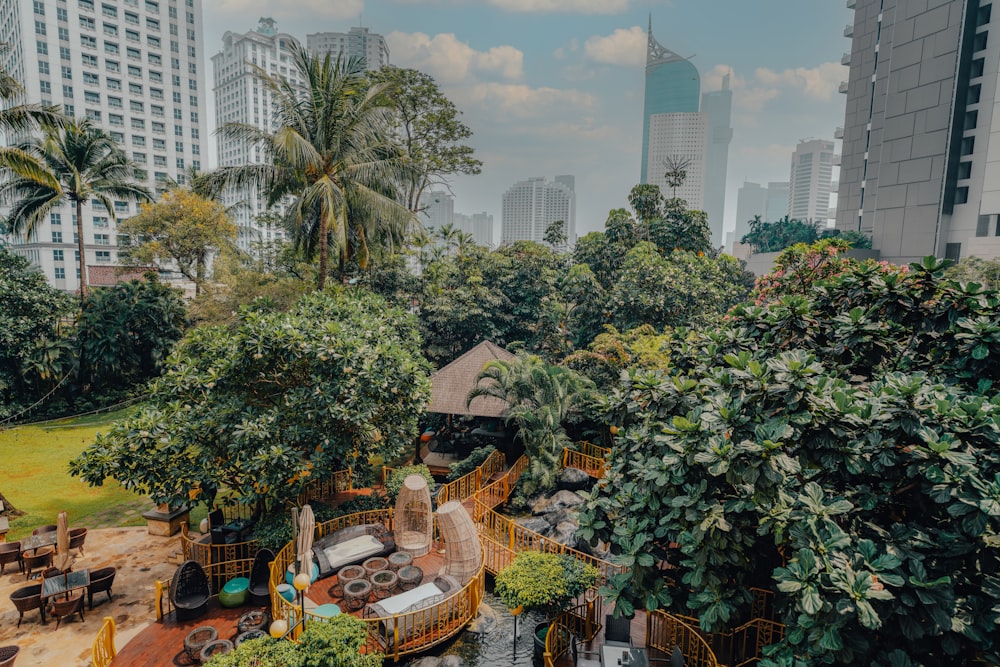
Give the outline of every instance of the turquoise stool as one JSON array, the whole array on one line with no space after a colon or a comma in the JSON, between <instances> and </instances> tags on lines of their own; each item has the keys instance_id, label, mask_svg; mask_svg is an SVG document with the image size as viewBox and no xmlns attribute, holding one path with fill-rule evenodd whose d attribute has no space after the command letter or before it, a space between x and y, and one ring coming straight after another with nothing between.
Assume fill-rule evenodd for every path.
<instances>
[{"instance_id":1,"label":"turquoise stool","mask_svg":"<svg viewBox=\"0 0 1000 667\"><path fill-rule=\"evenodd\" d=\"M295 576L295 565L294 563L286 569L286 575L285 579L287 584L291 585ZM318 578L319 568L314 565L311 568L311 583L315 583Z\"/></svg>"},{"instance_id":2,"label":"turquoise stool","mask_svg":"<svg viewBox=\"0 0 1000 667\"><path fill-rule=\"evenodd\" d=\"M223 607L232 608L241 606L245 604L248 594L249 579L244 577L233 579L226 583L219 595L219 602Z\"/></svg>"},{"instance_id":3,"label":"turquoise stool","mask_svg":"<svg viewBox=\"0 0 1000 667\"><path fill-rule=\"evenodd\" d=\"M280 596L288 602L293 603L295 600L296 593L294 588L290 584L284 583L286 584L279 584L276 588L276 590Z\"/></svg>"},{"instance_id":4,"label":"turquoise stool","mask_svg":"<svg viewBox=\"0 0 1000 667\"><path fill-rule=\"evenodd\" d=\"M339 606L331 603L327 603L316 607L313 610L309 610L312 615L320 617L322 618L318 619L324 621L337 616L341 614L341 610Z\"/></svg>"}]
</instances>

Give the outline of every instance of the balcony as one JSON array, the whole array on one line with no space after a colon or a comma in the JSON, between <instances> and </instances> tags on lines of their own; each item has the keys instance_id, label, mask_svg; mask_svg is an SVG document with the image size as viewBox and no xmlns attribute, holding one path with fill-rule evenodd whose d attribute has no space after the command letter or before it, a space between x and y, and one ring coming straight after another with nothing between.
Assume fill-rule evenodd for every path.
<instances>
[{"instance_id":1,"label":"balcony","mask_svg":"<svg viewBox=\"0 0 1000 667\"><path fill-rule=\"evenodd\" d=\"M832 160L832 165L838 167L841 165L842 158L842 154L834 154Z\"/></svg>"},{"instance_id":2,"label":"balcony","mask_svg":"<svg viewBox=\"0 0 1000 667\"><path fill-rule=\"evenodd\" d=\"M848 93L848 82L846 81L841 81L838 87L838 92L844 94Z\"/></svg>"},{"instance_id":3,"label":"balcony","mask_svg":"<svg viewBox=\"0 0 1000 667\"><path fill-rule=\"evenodd\" d=\"M853 24L847 24L844 30L844 37L852 38L854 33L854 28Z\"/></svg>"},{"instance_id":4,"label":"balcony","mask_svg":"<svg viewBox=\"0 0 1000 667\"><path fill-rule=\"evenodd\" d=\"M841 64L847 66L849 66L851 62L851 53L849 52L845 52L842 56L841 60Z\"/></svg>"}]
</instances>

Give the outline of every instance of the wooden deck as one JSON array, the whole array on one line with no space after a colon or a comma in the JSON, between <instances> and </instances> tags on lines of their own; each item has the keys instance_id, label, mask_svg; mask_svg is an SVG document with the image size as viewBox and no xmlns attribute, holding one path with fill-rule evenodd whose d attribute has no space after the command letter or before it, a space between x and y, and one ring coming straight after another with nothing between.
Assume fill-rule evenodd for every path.
<instances>
[{"instance_id":1,"label":"wooden deck","mask_svg":"<svg viewBox=\"0 0 1000 667\"><path fill-rule=\"evenodd\" d=\"M208 613L194 620L178 622L172 613L166 616L163 621L153 623L121 648L112 664L116 666L171 667L186 667L193 664L184 653L184 639L193 629L203 626L214 626L218 632L219 638L233 640L237 634L236 627L237 621L242 614L257 607L246 606L234 609L224 609L218 603L217 598L212 598ZM329 603L340 604L342 599L331 594L331 589L338 578L334 576L316 581L306 592L306 597L317 605ZM428 555L415 559L413 564L423 569L425 582L430 581L444 566L444 556L433 551ZM360 617L362 611L354 611L353 615ZM270 606L261 608L270 613Z\"/></svg>"}]
</instances>

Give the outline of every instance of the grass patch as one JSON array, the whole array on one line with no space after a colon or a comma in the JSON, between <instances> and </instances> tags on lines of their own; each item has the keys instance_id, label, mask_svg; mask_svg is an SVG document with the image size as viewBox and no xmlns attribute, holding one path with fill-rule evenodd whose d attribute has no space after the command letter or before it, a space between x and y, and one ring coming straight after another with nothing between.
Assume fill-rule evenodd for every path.
<instances>
[{"instance_id":1,"label":"grass patch","mask_svg":"<svg viewBox=\"0 0 1000 667\"><path fill-rule=\"evenodd\" d=\"M26 514L11 521L11 530L7 538L13 540L29 534L35 527L55 523L59 511L66 510L71 525L95 528L145 525L140 513L151 508L151 501L123 488L116 482L108 479L102 487L91 487L68 473L68 463L94 441L96 434L107 429L115 421L128 415L135 408L128 408L116 412L51 422L42 425L20 427L0 432L0 489L7 500Z\"/></svg>"}]
</instances>

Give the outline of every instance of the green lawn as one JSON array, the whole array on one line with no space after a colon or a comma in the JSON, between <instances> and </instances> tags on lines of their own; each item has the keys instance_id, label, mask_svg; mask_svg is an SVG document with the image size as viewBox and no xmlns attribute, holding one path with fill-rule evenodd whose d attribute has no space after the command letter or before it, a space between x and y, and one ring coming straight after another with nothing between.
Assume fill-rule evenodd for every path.
<instances>
[{"instance_id":1,"label":"green lawn","mask_svg":"<svg viewBox=\"0 0 1000 667\"><path fill-rule=\"evenodd\" d=\"M7 539L16 539L29 533L37 526L55 523L59 511L66 510L71 525L95 528L118 526L145 525L140 513L152 507L150 501L124 489L116 482L108 480L102 487L92 488L68 473L68 462L94 441L95 434L108 428L112 422L127 415L131 408L117 412L12 429L0 433L0 490L10 503L27 514L11 521L11 529Z\"/></svg>"}]
</instances>

